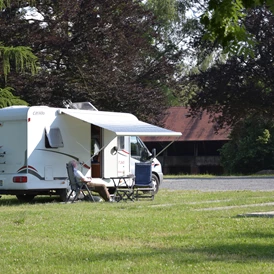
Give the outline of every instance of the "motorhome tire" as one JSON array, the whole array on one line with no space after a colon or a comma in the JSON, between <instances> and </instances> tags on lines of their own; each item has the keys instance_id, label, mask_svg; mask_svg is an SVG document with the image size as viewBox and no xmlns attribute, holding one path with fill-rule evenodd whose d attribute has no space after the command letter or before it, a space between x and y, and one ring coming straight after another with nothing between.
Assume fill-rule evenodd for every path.
<instances>
[{"instance_id":1,"label":"motorhome tire","mask_svg":"<svg viewBox=\"0 0 274 274\"><path fill-rule=\"evenodd\" d=\"M155 187L155 189L154 193L156 194L158 192L159 188L159 183L160 185L159 180L156 174L153 173L152 176L152 182Z\"/></svg>"},{"instance_id":2,"label":"motorhome tire","mask_svg":"<svg viewBox=\"0 0 274 274\"><path fill-rule=\"evenodd\" d=\"M21 202L30 202L34 199L35 195L27 194L19 194L21 195L16 195L17 199Z\"/></svg>"},{"instance_id":3,"label":"motorhome tire","mask_svg":"<svg viewBox=\"0 0 274 274\"><path fill-rule=\"evenodd\" d=\"M67 201L67 197L68 193L67 189L61 189L57 191L57 193L59 196L62 202L66 202Z\"/></svg>"}]
</instances>

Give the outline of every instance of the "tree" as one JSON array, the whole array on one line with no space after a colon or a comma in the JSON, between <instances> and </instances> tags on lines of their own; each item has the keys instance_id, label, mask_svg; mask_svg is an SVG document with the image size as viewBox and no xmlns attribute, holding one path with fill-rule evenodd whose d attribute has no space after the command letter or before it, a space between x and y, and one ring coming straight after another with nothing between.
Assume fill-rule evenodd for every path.
<instances>
[{"instance_id":1,"label":"tree","mask_svg":"<svg viewBox=\"0 0 274 274\"><path fill-rule=\"evenodd\" d=\"M274 51L274 31L273 27L274 23L274 16L270 11L264 8L252 10L246 18L245 25L246 29L256 37L256 46L254 50L255 58L245 58L241 55L235 56L229 59L224 63L220 63L204 72L189 76L184 78L182 85L185 86L186 96L192 95L192 99L189 101L193 114L202 109L207 111L212 114L212 118L217 119L220 127L227 125L233 128L239 121L248 117L257 115L261 117L272 118L274 114L273 101L274 103L274 81L273 77L274 73L273 61Z\"/></svg>"},{"instance_id":2,"label":"tree","mask_svg":"<svg viewBox=\"0 0 274 274\"><path fill-rule=\"evenodd\" d=\"M274 82L273 77L274 69L273 65L274 47L273 32L274 16L268 9L262 8L258 8L249 12L244 23L247 30L250 33L256 38L256 46L254 49L254 58L249 57L245 58L241 55L236 55L230 58L225 63L220 63L203 72L185 78L186 91L193 96L189 102L193 114L198 113L202 109L208 111L211 115L212 120L216 120L219 127L229 126L232 130L230 140L221 150L222 163L228 172L233 173L244 173L246 174L256 172L262 169L272 169L274 166L273 150L274 132L274 122L273 118L274 112L273 104L274 100Z\"/></svg>"},{"instance_id":3,"label":"tree","mask_svg":"<svg viewBox=\"0 0 274 274\"><path fill-rule=\"evenodd\" d=\"M39 19L26 17L24 13L28 4L21 1L21 6L18 6L17 1L12 1L10 8L4 10L0 19L0 40L5 40L9 43L29 45L41 64L41 69L35 78L25 74L19 78L12 76L8 77L15 87L16 94L32 104L45 104L55 106L62 106L63 99L70 99L74 101L91 101L99 110L122 111L134 113L141 119L155 123L159 123L161 116L168 105L167 94L170 90L177 90L177 80L174 76L182 52L172 45L172 43L166 44L156 26L157 22L153 13L145 8L140 1L113 0L103 1L89 1L85 0L72 3L62 0L60 1L35 1L35 12L41 15Z\"/></svg>"}]
</instances>

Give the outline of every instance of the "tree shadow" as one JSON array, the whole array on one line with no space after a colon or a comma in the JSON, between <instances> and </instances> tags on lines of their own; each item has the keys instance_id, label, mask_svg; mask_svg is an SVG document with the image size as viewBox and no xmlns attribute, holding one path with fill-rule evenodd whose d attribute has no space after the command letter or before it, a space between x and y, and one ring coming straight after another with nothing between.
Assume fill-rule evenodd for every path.
<instances>
[{"instance_id":1,"label":"tree shadow","mask_svg":"<svg viewBox=\"0 0 274 274\"><path fill-rule=\"evenodd\" d=\"M246 238L254 239L258 238L260 239L264 238L268 239L266 238L273 239L274 237L274 233L266 233L259 231L255 231L257 232L249 232L241 233L240 235Z\"/></svg>"},{"instance_id":2,"label":"tree shadow","mask_svg":"<svg viewBox=\"0 0 274 274\"><path fill-rule=\"evenodd\" d=\"M154 260L161 257L161 263L166 264L172 263L178 265L193 263L218 262L229 262L246 263L254 261L254 262L258 261L273 262L274 244L267 245L253 244L237 244L217 245L219 244L210 246L198 248L184 248L186 247L178 248L148 248L146 252L134 249L124 252L115 250L107 252L100 252L98 253L93 251L80 253L74 254L70 252L62 255L63 256L62 260L66 261L69 265L75 263L75 260L85 261L87 260L95 262L95 261L105 263L108 261L112 262L115 261L122 261L127 260L139 262L143 260L146 261L150 258Z\"/></svg>"},{"instance_id":3,"label":"tree shadow","mask_svg":"<svg viewBox=\"0 0 274 274\"><path fill-rule=\"evenodd\" d=\"M61 201L59 197L57 196L37 196L30 202L24 202L20 201L15 197L17 196L9 195L1 195L0 202L0 206L18 206L24 204L37 204L56 203L60 203Z\"/></svg>"}]
</instances>

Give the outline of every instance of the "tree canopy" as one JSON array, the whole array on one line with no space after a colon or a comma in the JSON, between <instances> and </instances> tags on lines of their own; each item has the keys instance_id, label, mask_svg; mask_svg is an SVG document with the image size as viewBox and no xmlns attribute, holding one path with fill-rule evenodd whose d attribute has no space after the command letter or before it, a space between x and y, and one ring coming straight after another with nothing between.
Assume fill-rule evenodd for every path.
<instances>
[{"instance_id":1,"label":"tree canopy","mask_svg":"<svg viewBox=\"0 0 274 274\"><path fill-rule=\"evenodd\" d=\"M74 101L90 101L100 110L111 110L135 113L139 118L154 123L159 123L160 118L168 104L168 97L178 89L177 80L174 76L183 52L170 41L162 37L162 33L156 26L160 25L154 14L143 5L141 1L116 0L100 1L91 1L85 0L69 3L65 0L55 1L35 1L31 10L28 2L11 1L10 6L2 10L0 20L0 41L5 41L6 45L18 46L23 45L31 47L34 53L38 58L41 68L35 78L26 73L19 77L12 73L8 76L16 94L31 104L43 104L61 106L64 99L70 99ZM40 17L30 16L31 11Z\"/></svg>"},{"instance_id":2,"label":"tree canopy","mask_svg":"<svg viewBox=\"0 0 274 274\"><path fill-rule=\"evenodd\" d=\"M274 31L273 27L274 23L274 18L273 13L266 8L262 7L250 11L246 18L245 23L246 29L256 37L256 46L254 49L254 54L255 58L245 58L241 55L236 55L230 58L224 63L219 63L207 70L184 78L182 85L185 86L186 93L193 95L189 103L194 113L202 109L206 110L213 115L218 114L218 121L220 126L227 125L232 127L236 125L238 121L247 117L259 115L266 117L273 117L274 113L274 109L273 105L274 99L274 81L273 77L274 73L273 61L274 55Z\"/></svg>"}]
</instances>

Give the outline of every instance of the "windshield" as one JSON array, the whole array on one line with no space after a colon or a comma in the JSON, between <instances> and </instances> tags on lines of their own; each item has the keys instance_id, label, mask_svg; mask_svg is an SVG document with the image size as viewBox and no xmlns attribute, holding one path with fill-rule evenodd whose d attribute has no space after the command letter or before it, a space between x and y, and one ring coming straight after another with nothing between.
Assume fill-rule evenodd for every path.
<instances>
[{"instance_id":1,"label":"windshield","mask_svg":"<svg viewBox=\"0 0 274 274\"><path fill-rule=\"evenodd\" d=\"M141 162L146 162L149 158L150 154L151 155L148 150L144 143L143 143L139 137L135 136L131 136L130 138L131 148L131 157Z\"/></svg>"}]
</instances>

